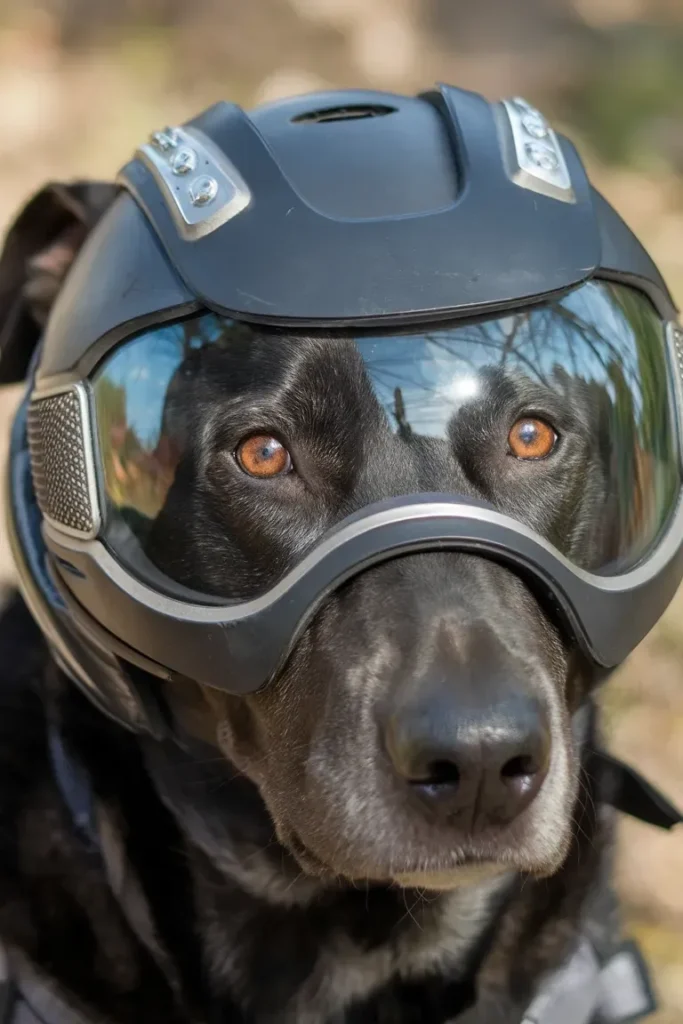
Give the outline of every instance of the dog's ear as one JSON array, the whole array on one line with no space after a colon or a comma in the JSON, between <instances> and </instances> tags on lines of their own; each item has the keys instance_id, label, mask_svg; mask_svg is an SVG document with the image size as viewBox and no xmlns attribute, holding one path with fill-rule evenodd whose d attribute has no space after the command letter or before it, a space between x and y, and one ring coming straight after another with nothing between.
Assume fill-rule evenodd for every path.
<instances>
[{"instance_id":1,"label":"dog's ear","mask_svg":"<svg viewBox=\"0 0 683 1024\"><path fill-rule=\"evenodd\" d=\"M24 379L32 355L50 310L68 271L89 232L117 196L119 188L113 184L94 182L76 182L68 184L50 183L35 194L19 213L7 232L0 258L0 384L16 383Z\"/></svg>"}]
</instances>

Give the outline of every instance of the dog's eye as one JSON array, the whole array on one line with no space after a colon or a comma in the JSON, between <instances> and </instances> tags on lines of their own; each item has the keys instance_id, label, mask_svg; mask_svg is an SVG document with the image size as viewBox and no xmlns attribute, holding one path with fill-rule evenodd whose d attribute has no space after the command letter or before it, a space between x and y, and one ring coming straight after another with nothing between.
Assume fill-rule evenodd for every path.
<instances>
[{"instance_id":1,"label":"dog's eye","mask_svg":"<svg viewBox=\"0 0 683 1024\"><path fill-rule=\"evenodd\" d=\"M554 450L557 440L557 435L551 426L543 420L536 418L521 418L513 426L508 436L508 442L510 453L518 459L531 460L538 460L547 457Z\"/></svg>"},{"instance_id":2,"label":"dog's eye","mask_svg":"<svg viewBox=\"0 0 683 1024\"><path fill-rule=\"evenodd\" d=\"M274 437L267 435L253 435L241 441L236 450L235 457L242 470L250 476L261 478L270 478L284 474L290 471L292 467L291 457L286 448Z\"/></svg>"}]
</instances>

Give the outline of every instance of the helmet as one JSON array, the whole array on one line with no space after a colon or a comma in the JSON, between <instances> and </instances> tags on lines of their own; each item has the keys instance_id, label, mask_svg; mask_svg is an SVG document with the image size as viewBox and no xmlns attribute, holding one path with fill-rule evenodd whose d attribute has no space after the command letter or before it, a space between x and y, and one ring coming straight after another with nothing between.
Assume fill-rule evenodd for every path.
<instances>
[{"instance_id":1,"label":"helmet","mask_svg":"<svg viewBox=\"0 0 683 1024\"><path fill-rule=\"evenodd\" d=\"M450 548L496 559L522 576L599 674L618 665L660 618L683 577L683 509L681 505L682 340L671 295L642 246L589 180L574 147L521 98L493 104L468 91L443 86L414 98L360 90L309 95L245 111L221 102L184 125L155 132L120 173L118 195L91 231L57 298L28 369L29 389L15 421L10 462L9 526L22 589L61 664L101 708L133 729L161 730L149 680L188 679L235 694L254 692L273 679L316 611L332 591L373 564L411 552ZM337 393L347 423L369 415L367 426L391 448L395 473L373 466L375 487L340 493L332 508L292 531L289 559L257 574L248 572L249 530L234 538L234 577L229 581L211 565L211 536L231 529L228 494L235 471L256 478L287 471L286 424L259 420L254 407L277 385L302 409L306 399L287 378L288 366L323 351L328 389ZM504 422L505 453L520 459L513 487L506 462L492 481L492 460L470 461ZM205 543L193 551L179 526L196 515ZM280 495L267 514L287 528L287 497Z\"/></svg>"}]
</instances>

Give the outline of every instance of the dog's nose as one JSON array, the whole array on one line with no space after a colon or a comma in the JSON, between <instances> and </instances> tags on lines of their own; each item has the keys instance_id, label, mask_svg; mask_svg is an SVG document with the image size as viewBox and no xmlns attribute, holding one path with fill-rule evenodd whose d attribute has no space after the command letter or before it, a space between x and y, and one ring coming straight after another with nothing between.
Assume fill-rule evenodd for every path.
<instances>
[{"instance_id":1,"label":"dog's nose","mask_svg":"<svg viewBox=\"0 0 683 1024\"><path fill-rule=\"evenodd\" d=\"M550 756L550 731L546 713L538 700L521 692L513 692L492 703L458 699L457 693L446 696L442 691L394 710L385 725L385 744L395 771L409 786L412 792L438 816L469 832L509 823L529 805L539 791L547 772Z\"/></svg>"}]
</instances>

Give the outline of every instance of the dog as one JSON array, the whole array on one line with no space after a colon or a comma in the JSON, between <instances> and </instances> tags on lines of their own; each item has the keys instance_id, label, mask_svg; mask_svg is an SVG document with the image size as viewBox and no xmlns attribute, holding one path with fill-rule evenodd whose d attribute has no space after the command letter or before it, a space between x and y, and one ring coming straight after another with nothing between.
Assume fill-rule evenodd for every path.
<instances>
[{"instance_id":1,"label":"dog","mask_svg":"<svg viewBox=\"0 0 683 1024\"><path fill-rule=\"evenodd\" d=\"M134 736L100 714L59 670L19 595L9 596L0 627L0 938L10 954L86 1022L408 1024L519 1024L541 980L563 963L581 935L606 957L620 937L619 905L610 885L613 813L600 804L590 757L599 740L594 703L595 674L527 583L493 560L455 552L431 552L396 558L361 573L329 597L301 637L276 681L254 695L235 697L188 682L157 683L180 743ZM488 499L552 540L571 538L571 556L583 565L610 555L609 496L588 402L584 410L582 444L558 470L550 464L513 497L505 452L481 441L498 429L491 417L515 402L494 374L486 383L497 401L454 418L449 431L456 458L436 451L412 463L380 416L351 339L335 334L293 338L282 329L194 363L187 392L190 446L149 539L154 562L184 584L230 598L249 598L273 584L327 528L374 500L421 491L454 491ZM3 357L25 366L28 341L40 328L85 235L117 193L113 187L77 185L45 189L14 223L0 264L0 313L6 325ZM83 766L92 795L93 835L66 803L48 741L48 725L57 727ZM265 482L242 472L231 454L263 424L287 445L293 469ZM472 748L489 729L509 738L500 746ZM486 784L468 786L471 760ZM206 429L191 429L199 414Z\"/></svg>"}]
</instances>

